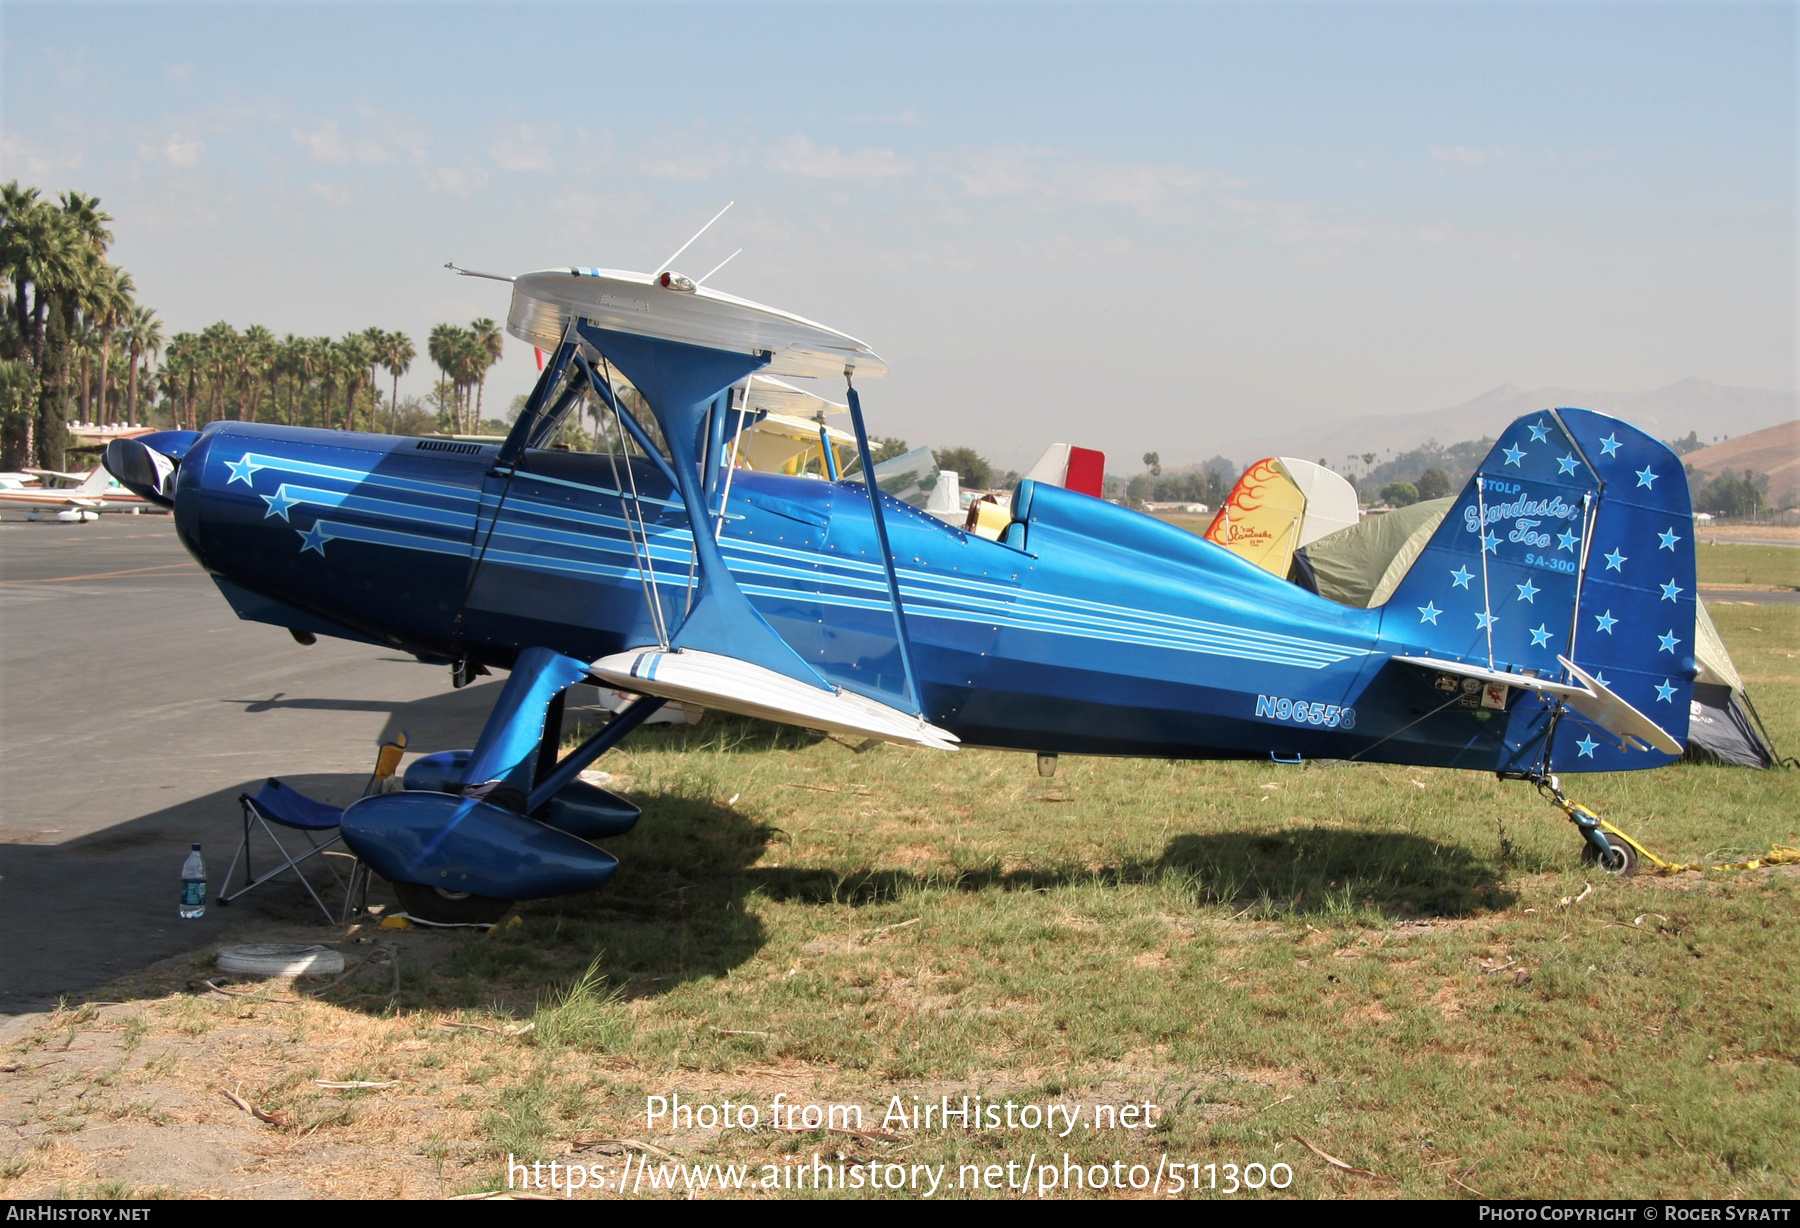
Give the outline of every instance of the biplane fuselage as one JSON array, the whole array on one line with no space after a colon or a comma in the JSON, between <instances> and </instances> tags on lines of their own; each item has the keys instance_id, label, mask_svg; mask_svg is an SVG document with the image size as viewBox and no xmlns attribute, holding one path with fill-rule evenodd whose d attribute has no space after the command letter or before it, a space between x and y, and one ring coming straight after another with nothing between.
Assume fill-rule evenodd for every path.
<instances>
[{"instance_id":1,"label":"biplane fuselage","mask_svg":"<svg viewBox=\"0 0 1800 1228\"><path fill-rule=\"evenodd\" d=\"M343 814L344 841L418 909L538 897L599 886L617 863L587 841L635 822L637 809L578 780L579 770L668 699L943 750L966 744L1034 751L1194 758L1355 759L1509 772L1545 781L1556 771L1656 767L1681 750L1694 667L1695 589L1691 518L1684 473L1668 448L1624 423L1579 409L1546 410L1511 423L1383 606L1357 610L1328 601L1195 535L1100 499L1031 480L1019 485L999 541L963 532L862 483L744 471L731 445L775 397L808 396L772 377L844 377L862 473L874 468L855 382L887 368L862 342L807 320L665 276L569 267L514 278L509 330L550 356L505 444L374 436L230 422L109 444L107 467L136 493L173 507L180 536L243 618L402 649L428 661L511 670L477 746L409 767L407 792L361 799ZM581 747L558 758L560 695L583 677L645 696ZM628 448L606 455L546 449L562 420L588 397L607 408ZM1613 855L1596 822L1577 820L1598 857Z\"/></svg>"}]
</instances>

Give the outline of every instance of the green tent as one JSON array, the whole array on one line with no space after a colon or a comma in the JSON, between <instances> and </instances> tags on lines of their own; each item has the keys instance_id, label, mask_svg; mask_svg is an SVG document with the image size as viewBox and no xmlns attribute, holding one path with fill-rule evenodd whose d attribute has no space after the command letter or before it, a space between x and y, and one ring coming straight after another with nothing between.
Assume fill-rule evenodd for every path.
<instances>
[{"instance_id":1,"label":"green tent","mask_svg":"<svg viewBox=\"0 0 1800 1228\"><path fill-rule=\"evenodd\" d=\"M1298 552L1290 579L1339 604L1366 609L1386 602L1456 500L1452 496L1422 502L1367 519L1309 544Z\"/></svg>"}]
</instances>

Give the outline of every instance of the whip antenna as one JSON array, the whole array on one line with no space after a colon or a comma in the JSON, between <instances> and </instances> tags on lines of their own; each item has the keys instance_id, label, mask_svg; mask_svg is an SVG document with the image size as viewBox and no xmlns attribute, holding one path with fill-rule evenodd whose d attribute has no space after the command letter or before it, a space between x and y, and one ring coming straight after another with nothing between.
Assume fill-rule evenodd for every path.
<instances>
[{"instance_id":1,"label":"whip antenna","mask_svg":"<svg viewBox=\"0 0 1800 1228\"><path fill-rule=\"evenodd\" d=\"M734 205L736 201L731 201L723 208L672 255L659 266L652 275L653 278L668 270L675 260L706 232L720 217Z\"/></svg>"}]
</instances>

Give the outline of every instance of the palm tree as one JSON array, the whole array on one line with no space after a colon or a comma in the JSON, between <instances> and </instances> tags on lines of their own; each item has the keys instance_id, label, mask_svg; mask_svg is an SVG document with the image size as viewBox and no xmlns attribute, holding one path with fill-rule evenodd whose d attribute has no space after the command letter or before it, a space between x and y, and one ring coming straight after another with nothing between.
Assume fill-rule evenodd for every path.
<instances>
[{"instance_id":1,"label":"palm tree","mask_svg":"<svg viewBox=\"0 0 1800 1228\"><path fill-rule=\"evenodd\" d=\"M92 399L92 364L98 353L98 331L90 316L84 312L76 321L68 340L71 358L79 358L80 367L78 421L88 421Z\"/></svg>"},{"instance_id":2,"label":"palm tree","mask_svg":"<svg viewBox=\"0 0 1800 1228\"><path fill-rule=\"evenodd\" d=\"M406 334L397 331L387 334L380 356L381 365L392 375L389 421L390 433L395 429L397 421L397 381L400 376L406 374L416 355L413 343Z\"/></svg>"},{"instance_id":3,"label":"palm tree","mask_svg":"<svg viewBox=\"0 0 1800 1228\"><path fill-rule=\"evenodd\" d=\"M133 309L126 324L125 343L129 353L128 423L135 423L139 420L137 407L138 389L138 365L141 358L147 367L162 351L165 342L160 321L153 310L145 305Z\"/></svg>"},{"instance_id":4,"label":"palm tree","mask_svg":"<svg viewBox=\"0 0 1800 1228\"><path fill-rule=\"evenodd\" d=\"M240 367L244 375L251 382L245 421L256 422L258 418L262 385L274 375L276 341L273 335L265 326L253 325L244 330L240 342Z\"/></svg>"},{"instance_id":5,"label":"palm tree","mask_svg":"<svg viewBox=\"0 0 1800 1228\"><path fill-rule=\"evenodd\" d=\"M482 355L477 375L478 383L476 407L474 416L478 430L482 415L482 400L487 370L499 360L503 351L504 332L493 319L484 317L471 322L470 331Z\"/></svg>"},{"instance_id":6,"label":"palm tree","mask_svg":"<svg viewBox=\"0 0 1800 1228\"><path fill-rule=\"evenodd\" d=\"M195 429L197 386L199 372L199 338L189 333L177 333L167 343L162 374L162 382L169 392L175 425L178 429Z\"/></svg>"},{"instance_id":7,"label":"palm tree","mask_svg":"<svg viewBox=\"0 0 1800 1228\"><path fill-rule=\"evenodd\" d=\"M346 388L345 419L345 430L356 430L355 411L355 396L374 363L371 346L365 334L353 333L345 336L336 348Z\"/></svg>"},{"instance_id":8,"label":"palm tree","mask_svg":"<svg viewBox=\"0 0 1800 1228\"><path fill-rule=\"evenodd\" d=\"M430 359L440 370L438 389L439 409L444 410L446 385L450 379L450 372L460 330L453 324L441 323L433 327L429 335L427 352Z\"/></svg>"},{"instance_id":9,"label":"palm tree","mask_svg":"<svg viewBox=\"0 0 1800 1228\"><path fill-rule=\"evenodd\" d=\"M204 330L200 336L196 357L209 377L207 422L219 420L224 415L225 405L224 398L227 386L227 374L236 366L239 337L234 327L225 321L218 321Z\"/></svg>"},{"instance_id":10,"label":"palm tree","mask_svg":"<svg viewBox=\"0 0 1800 1228\"><path fill-rule=\"evenodd\" d=\"M100 359L100 379L95 421L102 426L108 425L108 395L110 384L110 362L113 346L123 322L129 319L133 306L134 282L129 273L115 266L103 265L104 273L94 284L92 298L95 325L98 332Z\"/></svg>"}]
</instances>

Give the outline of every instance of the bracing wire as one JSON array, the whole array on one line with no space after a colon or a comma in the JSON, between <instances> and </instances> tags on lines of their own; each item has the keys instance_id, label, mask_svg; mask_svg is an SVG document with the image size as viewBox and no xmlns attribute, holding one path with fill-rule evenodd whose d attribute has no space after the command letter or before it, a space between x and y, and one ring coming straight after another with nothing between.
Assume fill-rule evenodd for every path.
<instances>
[{"instance_id":1,"label":"bracing wire","mask_svg":"<svg viewBox=\"0 0 1800 1228\"><path fill-rule=\"evenodd\" d=\"M635 469L627 455L625 469L632 496L628 502L621 496L635 561L638 566L653 624L660 646L667 650L670 642L656 578L650 541L635 480ZM619 431L622 447L627 434L623 424L617 386L612 377L609 360L601 353L601 359L608 386L614 390L612 407ZM617 455L609 451L616 488L623 490L618 471ZM639 555L640 536L642 540L642 556Z\"/></svg>"}]
</instances>

